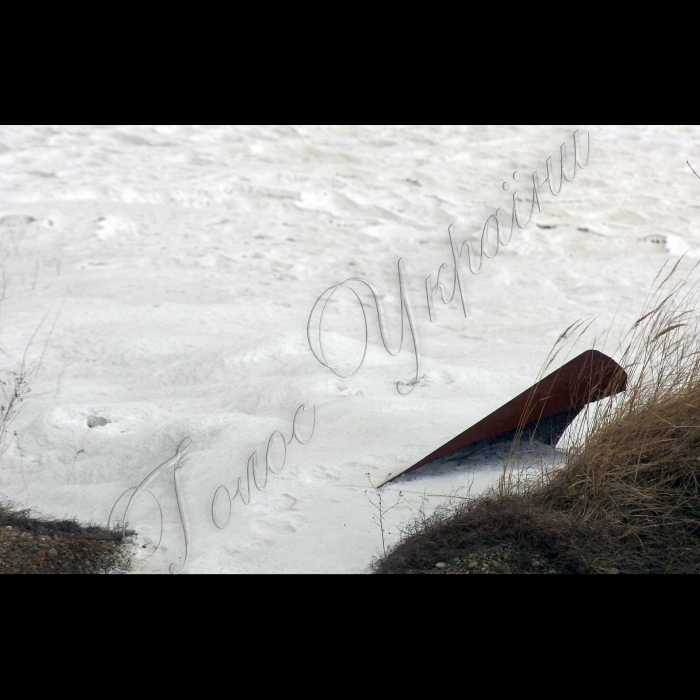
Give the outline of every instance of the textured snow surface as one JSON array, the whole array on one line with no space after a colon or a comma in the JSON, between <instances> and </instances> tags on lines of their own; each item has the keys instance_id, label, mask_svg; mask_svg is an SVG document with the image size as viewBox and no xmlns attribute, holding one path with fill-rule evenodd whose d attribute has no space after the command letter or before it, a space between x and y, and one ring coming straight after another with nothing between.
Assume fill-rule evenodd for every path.
<instances>
[{"instance_id":1,"label":"textured snow surface","mask_svg":"<svg viewBox=\"0 0 700 700\"><path fill-rule=\"evenodd\" d=\"M18 370L26 351L31 392L8 430L0 463L0 495L46 514L105 523L118 497L171 457L184 437L192 440L186 463L175 472L172 459L134 500L127 519L140 534L138 572L166 572L183 566L187 525L187 572L362 572L382 545L365 489L406 468L532 384L557 336L576 319L598 317L590 336L611 324L621 331L634 319L661 265L687 252L687 268L700 256L700 183L685 162L700 166L700 127L566 126L432 127L0 126L0 370ZM394 358L381 345L375 311L366 305L369 339L363 366L349 378L338 377L314 358L306 338L309 313L323 290L357 276L374 286L386 311L388 344L395 350L400 336L399 258L414 317L421 358L419 380L407 396L397 392L397 383L415 380L415 356L407 326L403 350ZM435 321L429 321L424 280L446 262L441 278L448 297L453 283L448 225L454 224L455 240L478 239L486 219L500 207L510 215L512 191L529 199L533 170L543 179L551 155L558 183L559 146L566 141L570 173L574 130L591 137L590 161L554 198L544 186L541 212L474 275L462 266L467 319L457 298L447 306L434 297ZM386 490L391 505L401 489L406 500L387 517L394 540L397 524L414 514L425 492L431 509L451 492L479 491L498 477L500 458L495 454L391 483ZM235 498L226 528L218 529L212 519L212 498L222 484L233 495L251 454L257 451L261 482L268 440L275 430L291 439L294 414L302 403L296 430L306 439L314 406L317 423L310 443L289 442L285 467L251 495L249 506ZM360 362L364 348L364 320L356 297L342 287L326 309L323 341L328 361L344 375ZM283 445L278 433L271 443L270 464L278 471ZM225 490L219 489L214 517L226 522Z\"/></svg>"}]
</instances>

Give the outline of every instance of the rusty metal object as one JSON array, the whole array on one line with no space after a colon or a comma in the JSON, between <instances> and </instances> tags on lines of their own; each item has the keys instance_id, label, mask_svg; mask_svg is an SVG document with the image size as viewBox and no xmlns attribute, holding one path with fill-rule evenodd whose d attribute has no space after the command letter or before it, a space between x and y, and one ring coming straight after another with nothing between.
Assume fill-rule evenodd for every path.
<instances>
[{"instance_id":1,"label":"rusty metal object","mask_svg":"<svg viewBox=\"0 0 700 700\"><path fill-rule=\"evenodd\" d=\"M511 442L517 435L522 440L534 440L555 446L566 428L581 410L589 403L618 393L626 388L627 376L624 370L611 358L596 350L588 350L545 377L528 389L474 425L396 476L392 477L389 481L437 461L461 457L483 447L500 442Z\"/></svg>"}]
</instances>

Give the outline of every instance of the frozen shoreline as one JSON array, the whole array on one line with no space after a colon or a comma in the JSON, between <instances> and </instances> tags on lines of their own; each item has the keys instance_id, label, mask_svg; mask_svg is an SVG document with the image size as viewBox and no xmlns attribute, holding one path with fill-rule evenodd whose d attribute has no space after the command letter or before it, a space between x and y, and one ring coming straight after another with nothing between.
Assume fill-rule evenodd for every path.
<instances>
[{"instance_id":1,"label":"frozen shoreline","mask_svg":"<svg viewBox=\"0 0 700 700\"><path fill-rule=\"evenodd\" d=\"M656 273L669 255L699 251L700 184L684 162L700 152L700 128L571 126L476 129L108 127L2 127L0 137L0 238L4 291L0 307L0 367L14 370L41 318L49 314L27 357L42 367L31 379L33 395L11 427L19 435L0 462L0 493L47 514L105 522L115 500L173 454L183 437L192 436L191 457L178 476L190 520L191 544L186 572L362 571L380 545L365 493L367 471L375 482L413 462L532 384L554 340L576 318L602 316L592 331L606 327L617 311L621 328L639 309ZM509 201L501 186L517 169L525 178L578 129L591 133L591 163L555 198L543 193L542 210L476 277L464 272L469 318L465 319L457 296L451 306L436 305L429 323L424 278L452 260L447 228L453 222L460 241L469 230L479 234L486 218ZM422 372L410 395L399 396L395 383L411 380L416 365L410 342L395 359L386 353L372 325L364 366L350 378L337 377L315 360L306 340L307 317L322 290L356 275L373 283L386 306L389 338L399 337L397 262L402 257L421 348ZM225 531L211 521L211 500L222 483L233 493L253 451L261 455L275 430L290 438L294 413L301 404L317 407L317 426L309 445L289 444L286 464L246 506L237 501ZM171 472L153 484L164 517L162 547L135 571L165 572L185 557L182 529ZM335 315L327 321L337 357L357 357L357 316ZM157 511L149 497L134 512L149 552L158 537ZM436 478L428 490L436 494L448 484ZM408 505L391 514L399 520L412 514ZM445 270L446 297L453 280Z\"/></svg>"}]
</instances>

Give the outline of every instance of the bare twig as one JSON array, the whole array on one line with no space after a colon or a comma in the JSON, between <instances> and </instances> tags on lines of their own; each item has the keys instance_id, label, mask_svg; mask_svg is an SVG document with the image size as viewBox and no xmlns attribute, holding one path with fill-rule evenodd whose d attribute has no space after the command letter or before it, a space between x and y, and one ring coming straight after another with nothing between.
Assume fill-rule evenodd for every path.
<instances>
[{"instance_id":1,"label":"bare twig","mask_svg":"<svg viewBox=\"0 0 700 700\"><path fill-rule=\"evenodd\" d=\"M386 554L386 542L385 535L390 533L385 533L385 525L384 521L386 513L392 510L402 502L403 498L403 494L400 490L395 504L387 508L384 503L384 490L386 485L377 487L372 483L369 472L366 476L377 498L374 501L367 491L364 491L370 503L377 511L373 519L376 524L379 525L381 534L383 553Z\"/></svg>"},{"instance_id":2,"label":"bare twig","mask_svg":"<svg viewBox=\"0 0 700 700\"><path fill-rule=\"evenodd\" d=\"M89 427L84 435L79 448L76 450L74 442L73 443L73 448L75 453L72 465L67 478L66 484L69 484L69 482L74 470L78 455L85 452L83 448L84 443L90 431Z\"/></svg>"},{"instance_id":3,"label":"bare twig","mask_svg":"<svg viewBox=\"0 0 700 700\"><path fill-rule=\"evenodd\" d=\"M42 351L36 371L36 375L37 377L41 368L46 351L50 340L56 326L57 322L62 310L65 303L65 299L61 304L55 318L51 328L44 344Z\"/></svg>"}]
</instances>

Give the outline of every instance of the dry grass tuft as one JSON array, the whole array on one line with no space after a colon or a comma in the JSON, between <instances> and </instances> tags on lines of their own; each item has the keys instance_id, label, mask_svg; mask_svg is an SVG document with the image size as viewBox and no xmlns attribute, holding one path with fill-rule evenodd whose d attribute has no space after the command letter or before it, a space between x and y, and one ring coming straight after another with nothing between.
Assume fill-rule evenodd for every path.
<instances>
[{"instance_id":1,"label":"dry grass tuft","mask_svg":"<svg viewBox=\"0 0 700 700\"><path fill-rule=\"evenodd\" d=\"M428 518L410 524L399 542L371 566L379 574L431 568L436 562L464 556L498 545L508 544L524 572L535 554L543 558L557 571L573 573L597 572L616 569L624 573L694 573L700 571L700 327L698 311L698 282L690 283L691 275L677 282L678 262L665 277L659 276L641 314L613 355L629 375L626 391L614 397L590 404L569 433L569 452L563 468L543 469L539 477L528 482L518 478L507 464L498 486L465 504L449 505ZM551 359L561 350L555 345Z\"/></svg>"}]
</instances>

